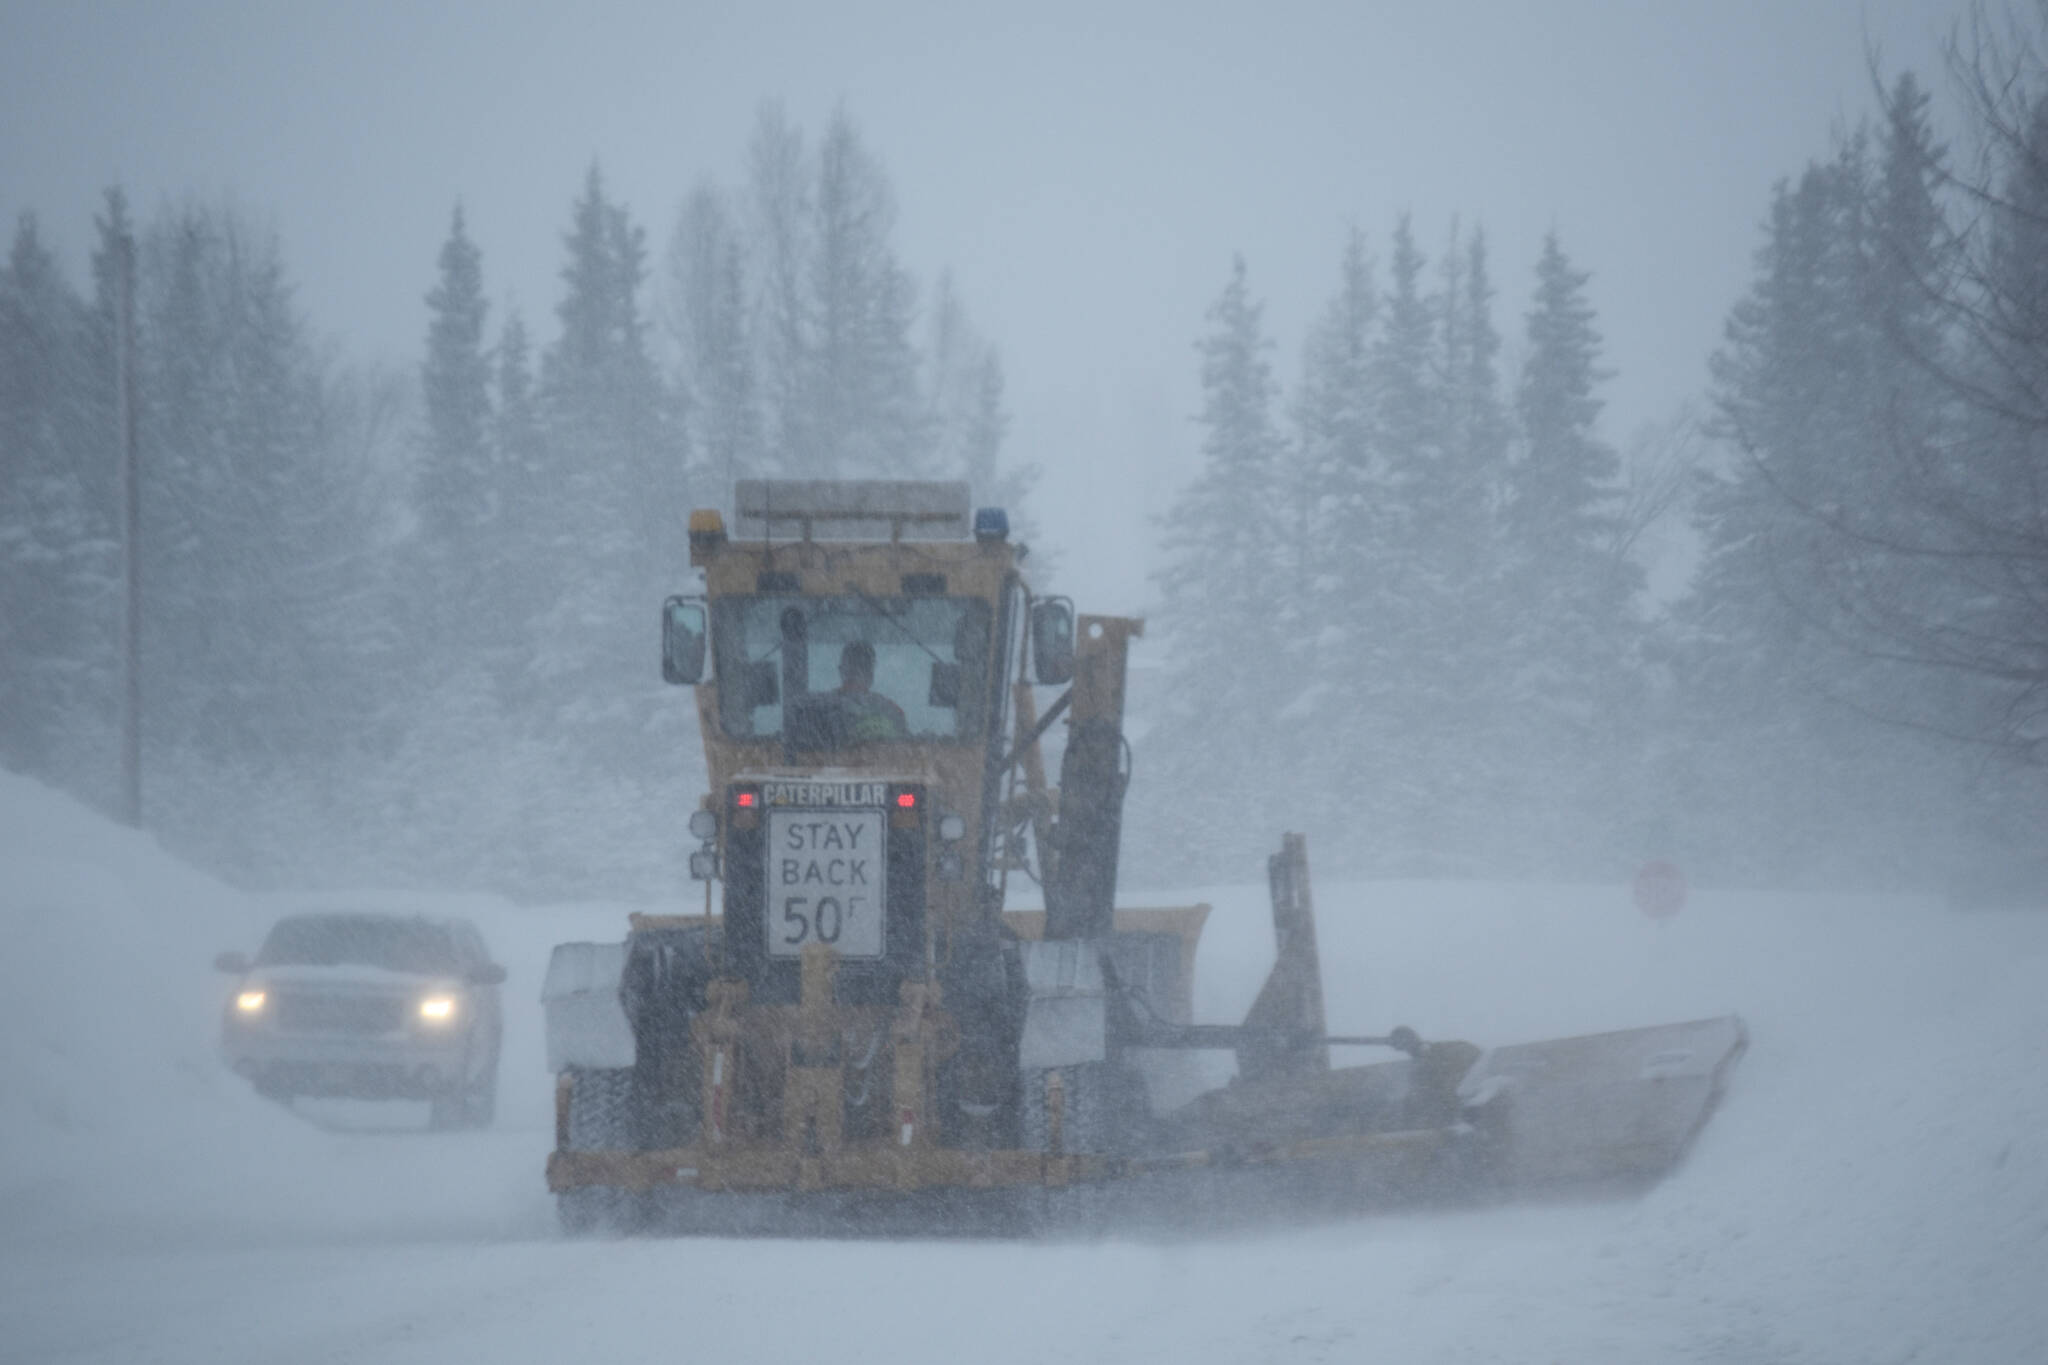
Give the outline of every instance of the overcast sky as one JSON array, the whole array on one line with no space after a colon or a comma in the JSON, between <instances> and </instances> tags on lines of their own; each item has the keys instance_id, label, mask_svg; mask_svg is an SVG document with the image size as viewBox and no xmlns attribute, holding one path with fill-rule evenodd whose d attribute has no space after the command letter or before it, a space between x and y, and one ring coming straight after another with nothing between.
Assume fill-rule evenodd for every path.
<instances>
[{"instance_id":1,"label":"overcast sky","mask_svg":"<svg viewBox=\"0 0 2048 1365\"><path fill-rule=\"evenodd\" d=\"M1357 222L1381 258L1394 215L1407 209L1432 260L1455 218L1487 229L1512 360L1542 235L1552 228L1591 281L1609 365L1607 432L1616 441L1699 392L1727 310L1745 287L1771 183L1827 151L1830 129L1869 109L1866 39L1891 67L1934 71L1952 0L1255 4L677 3L486 4L0 0L0 213L34 212L80 283L100 190L121 183L143 216L185 192L227 197L275 226L310 319L354 359L418 360L434 258L458 198L482 249L496 323L511 302L548 338L569 208L593 159L662 253L684 194L703 175L734 182L759 102L774 97L813 135L842 101L894 179L903 260L927 284L948 267L977 324L1001 347L1010 383L1011 455L1043 465L1039 514L1082 609L1138 611L1148 599L1154 520L1197 466L1195 338L1239 251L1291 379L1304 328L1332 289L1345 230Z\"/></svg>"}]
</instances>

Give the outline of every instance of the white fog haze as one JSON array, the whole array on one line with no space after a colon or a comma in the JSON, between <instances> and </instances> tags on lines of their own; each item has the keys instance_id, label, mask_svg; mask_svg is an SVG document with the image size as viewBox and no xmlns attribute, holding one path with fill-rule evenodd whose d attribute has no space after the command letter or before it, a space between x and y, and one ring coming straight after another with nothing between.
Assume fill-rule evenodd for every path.
<instances>
[{"instance_id":1,"label":"white fog haze","mask_svg":"<svg viewBox=\"0 0 2048 1365\"><path fill-rule=\"evenodd\" d=\"M0 1102L0 1362L619 1360L1698 1362L1702 1365L2009 1365L2048 1354L2048 0L945 5L0 0Z\"/></svg>"}]
</instances>

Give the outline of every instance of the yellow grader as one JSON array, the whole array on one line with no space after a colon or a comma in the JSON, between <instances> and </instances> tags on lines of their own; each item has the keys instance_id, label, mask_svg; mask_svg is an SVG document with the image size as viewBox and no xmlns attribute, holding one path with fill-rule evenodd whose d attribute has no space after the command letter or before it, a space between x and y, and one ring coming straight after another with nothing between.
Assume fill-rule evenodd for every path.
<instances>
[{"instance_id":1,"label":"yellow grader","mask_svg":"<svg viewBox=\"0 0 2048 1365\"><path fill-rule=\"evenodd\" d=\"M858 1235L1220 1223L1298 1205L1323 1213L1421 1199L1493 1198L1553 1185L1652 1181L1677 1161L1715 1103L1745 1035L1734 1017L1483 1050L1465 1042L1327 1034L1304 841L1289 834L1268 866L1278 956L1243 1022L1199 1025L1190 1018L1196 944L1210 907L1128 908L1114 903L1129 750L1123 732L1127 651L1140 620L1075 614L1068 600L1032 596L1001 509L972 510L964 484L740 481L730 535L718 511L692 513L688 541L705 590L663 604L663 675L694 690L711 790L690 818L692 875L707 882L704 915L634 915L624 942L558 945L544 984L549 1064L557 1076L556 1143L546 1170L565 1227ZM1234 1053L1235 1077L1204 1090L1195 1053ZM1039 881L1044 909L1004 909L1013 872ZM1056 722L1066 726L1058 786L1048 784L1039 742ZM1388 1060L1333 1068L1331 1046L1384 1047ZM1033 687L1065 689L1040 714Z\"/></svg>"}]
</instances>

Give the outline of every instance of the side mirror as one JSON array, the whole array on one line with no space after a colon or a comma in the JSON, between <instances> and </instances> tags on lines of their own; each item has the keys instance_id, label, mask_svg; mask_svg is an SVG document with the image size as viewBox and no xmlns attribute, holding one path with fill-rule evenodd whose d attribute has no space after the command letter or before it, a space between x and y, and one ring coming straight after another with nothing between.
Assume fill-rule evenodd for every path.
<instances>
[{"instance_id":1,"label":"side mirror","mask_svg":"<svg viewBox=\"0 0 2048 1365\"><path fill-rule=\"evenodd\" d=\"M697 684L703 681L706 656L707 615L705 603L699 599L671 597L664 603L662 654L663 678L669 684Z\"/></svg>"},{"instance_id":2,"label":"side mirror","mask_svg":"<svg viewBox=\"0 0 2048 1365\"><path fill-rule=\"evenodd\" d=\"M246 975L251 969L251 962L245 954L231 951L218 954L214 960L214 969L219 972L236 975Z\"/></svg>"},{"instance_id":3,"label":"side mirror","mask_svg":"<svg viewBox=\"0 0 2048 1365\"><path fill-rule=\"evenodd\" d=\"M1075 620L1072 602L1067 598L1053 597L1034 602L1031 609L1031 645L1037 683L1046 686L1064 685L1072 680L1075 662Z\"/></svg>"},{"instance_id":4,"label":"side mirror","mask_svg":"<svg viewBox=\"0 0 2048 1365\"><path fill-rule=\"evenodd\" d=\"M471 973L471 980L477 985L494 986L503 984L507 978L506 969L501 965L488 962Z\"/></svg>"},{"instance_id":5,"label":"side mirror","mask_svg":"<svg viewBox=\"0 0 2048 1365\"><path fill-rule=\"evenodd\" d=\"M959 706L963 670L960 664L934 660L931 666L928 693L928 704L936 708L953 709Z\"/></svg>"}]
</instances>

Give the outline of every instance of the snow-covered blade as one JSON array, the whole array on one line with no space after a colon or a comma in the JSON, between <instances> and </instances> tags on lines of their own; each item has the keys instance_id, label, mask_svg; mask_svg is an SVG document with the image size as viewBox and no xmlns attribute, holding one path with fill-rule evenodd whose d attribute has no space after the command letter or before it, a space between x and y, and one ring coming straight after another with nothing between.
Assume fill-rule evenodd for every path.
<instances>
[{"instance_id":1,"label":"snow-covered blade","mask_svg":"<svg viewBox=\"0 0 2048 1365\"><path fill-rule=\"evenodd\" d=\"M1746 1048L1747 1034L1741 1019L1731 1016L1501 1047L1488 1051L1473 1066L1459 1087L1460 1097L1499 1142L1494 1172L1507 1187L1520 1191L1608 1182L1650 1182L1677 1164L1718 1101L1732 1065Z\"/></svg>"}]
</instances>

